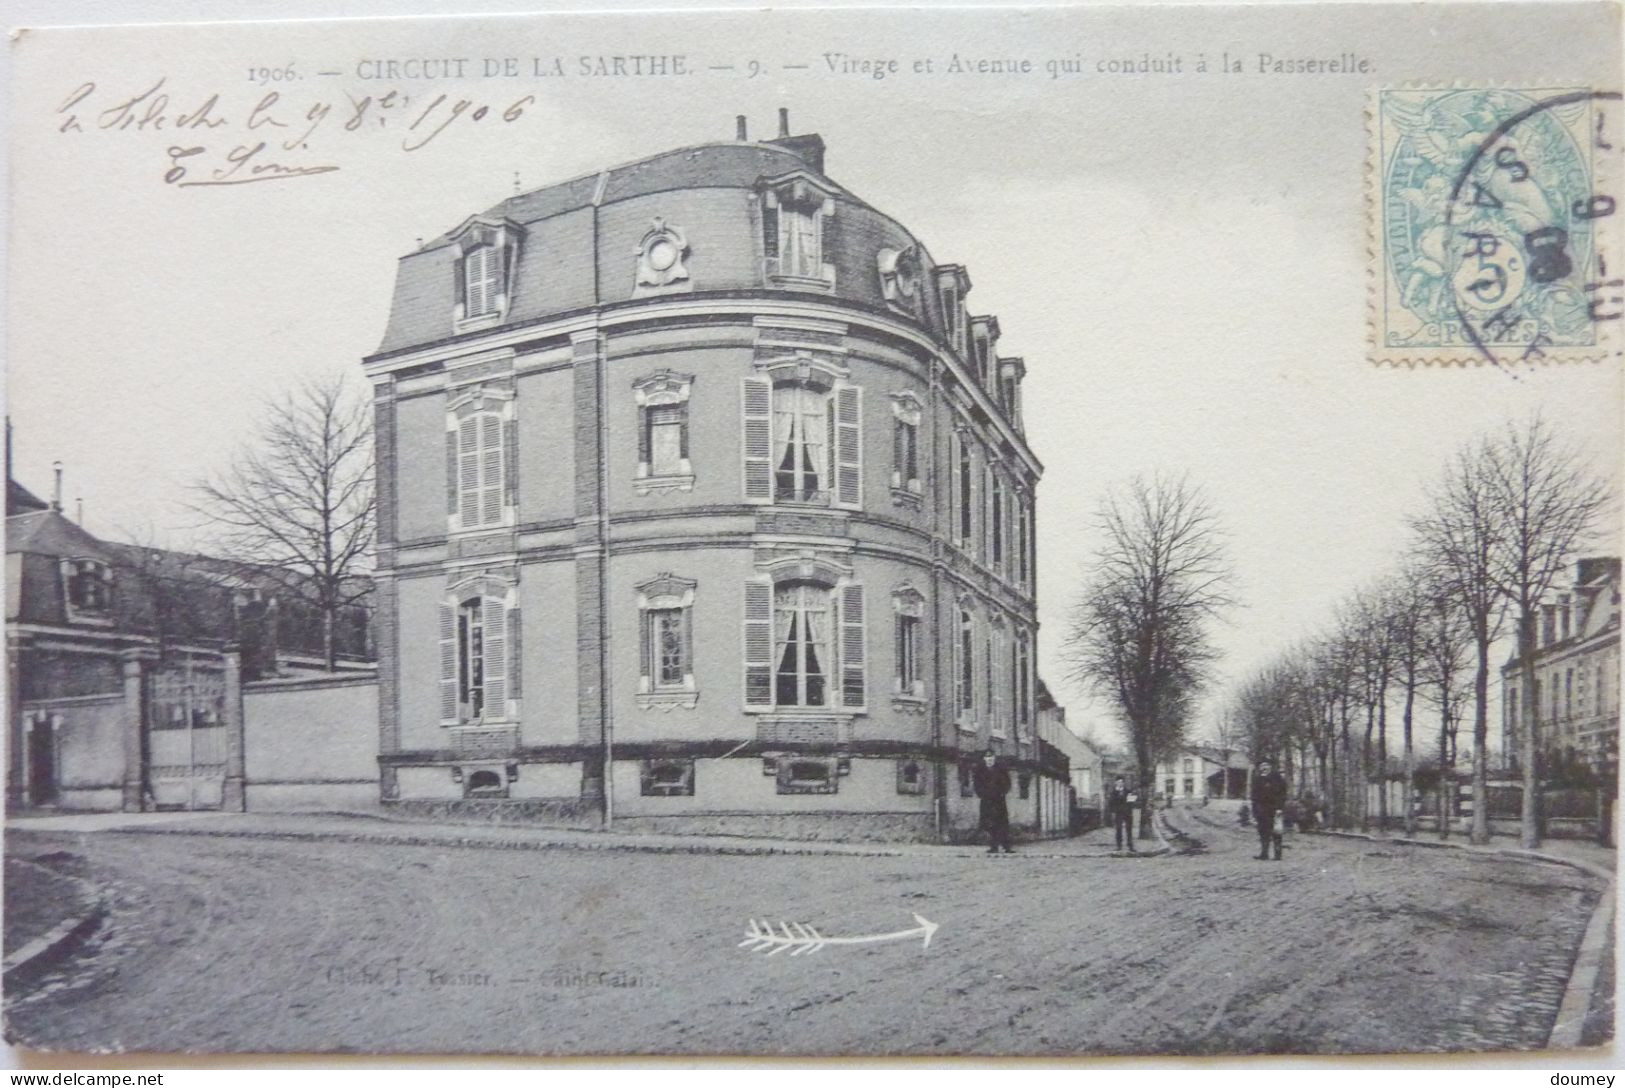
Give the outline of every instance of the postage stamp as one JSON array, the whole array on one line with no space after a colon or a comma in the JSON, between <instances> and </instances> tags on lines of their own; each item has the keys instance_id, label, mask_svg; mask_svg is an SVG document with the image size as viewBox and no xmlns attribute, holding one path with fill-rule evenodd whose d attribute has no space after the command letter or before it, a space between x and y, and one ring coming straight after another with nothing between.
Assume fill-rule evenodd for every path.
<instances>
[{"instance_id":1,"label":"postage stamp","mask_svg":"<svg viewBox=\"0 0 1625 1088\"><path fill-rule=\"evenodd\" d=\"M1556 85L1527 87L1387 88L1376 92L1371 110L1369 348L1372 362L1400 365L1520 365L1604 360L1620 356L1621 284L1625 258L1617 249L1617 161L1621 151L1619 93Z\"/></svg>"}]
</instances>

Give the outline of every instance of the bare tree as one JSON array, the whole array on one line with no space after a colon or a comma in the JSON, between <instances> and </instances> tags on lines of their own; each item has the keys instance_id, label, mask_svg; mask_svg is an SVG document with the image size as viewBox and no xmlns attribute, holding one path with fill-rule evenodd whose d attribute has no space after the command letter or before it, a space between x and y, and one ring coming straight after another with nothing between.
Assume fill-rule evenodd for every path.
<instances>
[{"instance_id":1,"label":"bare tree","mask_svg":"<svg viewBox=\"0 0 1625 1088\"><path fill-rule=\"evenodd\" d=\"M1104 500L1096 519L1105 541L1088 573L1076 603L1064 651L1073 677L1111 699L1124 717L1139 767L1140 787L1149 796L1156 757L1171 753L1181 743L1198 693L1216 656L1207 632L1211 624L1233 602L1229 592L1231 573L1219 525L1205 497L1185 479L1138 478ZM1142 817L1141 837L1150 836L1149 812Z\"/></svg>"},{"instance_id":2,"label":"bare tree","mask_svg":"<svg viewBox=\"0 0 1625 1088\"><path fill-rule=\"evenodd\" d=\"M1395 655L1395 671L1403 696L1403 749L1404 801L1403 826L1407 835L1413 836L1416 831L1416 811L1414 802L1416 763L1414 741L1414 716L1417 697L1427 664L1427 618L1432 606L1432 588L1424 568L1413 562L1401 569L1394 577L1386 596L1388 603L1388 627L1392 637Z\"/></svg>"},{"instance_id":3,"label":"bare tree","mask_svg":"<svg viewBox=\"0 0 1625 1088\"><path fill-rule=\"evenodd\" d=\"M1487 443L1477 441L1459 449L1428 496L1430 511L1412 522L1420 542L1422 555L1443 595L1455 604L1468 628L1477 655L1474 682L1473 815L1471 838L1476 844L1489 842L1487 777L1489 656L1491 645L1499 634L1506 608L1495 578L1503 531L1495 498L1494 465Z\"/></svg>"},{"instance_id":4,"label":"bare tree","mask_svg":"<svg viewBox=\"0 0 1625 1088\"><path fill-rule=\"evenodd\" d=\"M1212 726L1212 737L1223 761L1221 794L1224 799L1230 799L1230 759L1242 746L1245 739L1244 731L1232 708L1228 706L1221 706L1215 714Z\"/></svg>"},{"instance_id":5,"label":"bare tree","mask_svg":"<svg viewBox=\"0 0 1625 1088\"><path fill-rule=\"evenodd\" d=\"M309 595L321 616L324 657L329 671L336 665L335 623L343 610L367 596L375 525L375 505L370 406L342 377L305 384L270 405L257 435L239 451L227 467L195 484L193 508L206 519L213 546L223 555L257 569L274 568L284 573L291 589Z\"/></svg>"},{"instance_id":6,"label":"bare tree","mask_svg":"<svg viewBox=\"0 0 1625 1088\"><path fill-rule=\"evenodd\" d=\"M1438 745L1439 791L1437 802L1438 832L1441 839L1448 838L1453 805L1456 732L1461 719L1461 708L1467 700L1467 657L1472 636L1458 601L1451 597L1446 588L1434 582L1428 587L1429 607L1424 614L1420 631L1424 660L1423 675L1424 691L1440 713Z\"/></svg>"},{"instance_id":7,"label":"bare tree","mask_svg":"<svg viewBox=\"0 0 1625 1088\"><path fill-rule=\"evenodd\" d=\"M1521 758L1523 776L1522 843L1525 848L1538 847L1541 837L1539 814L1540 752L1535 657L1540 606L1548 593L1566 572L1573 553L1586 538L1609 498L1607 483L1591 472L1577 448L1561 441L1549 423L1537 415L1521 426L1510 426L1486 449L1491 506L1502 528L1490 570L1496 589L1517 617L1517 653L1520 662Z\"/></svg>"}]
</instances>

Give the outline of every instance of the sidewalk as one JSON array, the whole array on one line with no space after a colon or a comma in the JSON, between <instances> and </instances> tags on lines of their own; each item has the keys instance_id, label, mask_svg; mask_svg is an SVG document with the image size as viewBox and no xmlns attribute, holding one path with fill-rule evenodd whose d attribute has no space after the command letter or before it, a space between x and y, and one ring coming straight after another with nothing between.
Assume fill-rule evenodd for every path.
<instances>
[{"instance_id":1,"label":"sidewalk","mask_svg":"<svg viewBox=\"0 0 1625 1088\"><path fill-rule=\"evenodd\" d=\"M788 840L746 836L709 836L638 832L633 833L521 825L441 823L412 820L375 813L211 813L86 814L30 817L8 820L6 827L9 832L156 834L277 839L287 841L325 841L526 850L615 850L679 854L864 856L869 857L985 857L986 848L975 844L881 843ZM1110 829L1097 829L1074 838L1038 840L1019 845L1011 856L1017 858L1114 858ZM1139 856L1149 857L1168 852L1166 843L1159 841Z\"/></svg>"},{"instance_id":2,"label":"sidewalk","mask_svg":"<svg viewBox=\"0 0 1625 1088\"><path fill-rule=\"evenodd\" d=\"M1617 852L1613 849L1583 840L1547 839L1535 850L1524 849L1516 838L1508 836L1493 838L1489 844L1472 844L1466 835L1453 835L1448 839L1422 834L1408 836L1377 831L1365 832L1327 829L1318 833L1344 837L1364 838L1372 841L1403 844L1421 847L1462 849L1470 852L1500 854L1571 865L1610 881L1617 870Z\"/></svg>"}]
</instances>

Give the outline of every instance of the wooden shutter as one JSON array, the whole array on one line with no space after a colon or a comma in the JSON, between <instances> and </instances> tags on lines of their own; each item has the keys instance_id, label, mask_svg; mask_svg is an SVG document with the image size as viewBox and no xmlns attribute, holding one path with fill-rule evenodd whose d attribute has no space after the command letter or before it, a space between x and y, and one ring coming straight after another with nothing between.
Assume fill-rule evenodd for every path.
<instances>
[{"instance_id":1,"label":"wooden shutter","mask_svg":"<svg viewBox=\"0 0 1625 1088\"><path fill-rule=\"evenodd\" d=\"M639 635L640 665L640 691L651 691L654 686L654 677L653 644L655 637L655 627L652 610L640 609Z\"/></svg>"},{"instance_id":2,"label":"wooden shutter","mask_svg":"<svg viewBox=\"0 0 1625 1088\"><path fill-rule=\"evenodd\" d=\"M480 417L481 431L480 435L482 520L485 525L500 523L502 516L503 493L502 484L503 432L502 421L495 414L485 414Z\"/></svg>"},{"instance_id":3,"label":"wooden shutter","mask_svg":"<svg viewBox=\"0 0 1625 1088\"><path fill-rule=\"evenodd\" d=\"M848 708L862 708L865 704L865 617L862 584L848 584L840 589L840 617L841 703Z\"/></svg>"},{"instance_id":4,"label":"wooden shutter","mask_svg":"<svg viewBox=\"0 0 1625 1088\"><path fill-rule=\"evenodd\" d=\"M820 263L833 264L834 222L834 216L830 214L822 214L820 218ZM816 274L820 271L815 268L811 272Z\"/></svg>"},{"instance_id":5,"label":"wooden shutter","mask_svg":"<svg viewBox=\"0 0 1625 1088\"><path fill-rule=\"evenodd\" d=\"M859 508L862 502L862 445L861 422L861 389L853 386L841 386L836 390L835 399L836 501L839 506Z\"/></svg>"},{"instance_id":6,"label":"wooden shutter","mask_svg":"<svg viewBox=\"0 0 1625 1088\"><path fill-rule=\"evenodd\" d=\"M442 604L439 608L440 690L440 717L442 725L457 724L458 717L456 613L451 606Z\"/></svg>"},{"instance_id":7,"label":"wooden shutter","mask_svg":"<svg viewBox=\"0 0 1625 1088\"><path fill-rule=\"evenodd\" d=\"M517 510L518 503L517 440L517 420L509 419L502 422L503 458L502 470L503 498L504 504Z\"/></svg>"},{"instance_id":8,"label":"wooden shutter","mask_svg":"<svg viewBox=\"0 0 1625 1088\"><path fill-rule=\"evenodd\" d=\"M466 308L466 268L464 258L460 255L454 259L454 305L465 305L465 317L468 312Z\"/></svg>"},{"instance_id":9,"label":"wooden shutter","mask_svg":"<svg viewBox=\"0 0 1625 1088\"><path fill-rule=\"evenodd\" d=\"M742 385L744 498L748 501L769 502L772 498L772 428L772 385L767 378L746 377Z\"/></svg>"},{"instance_id":10,"label":"wooden shutter","mask_svg":"<svg viewBox=\"0 0 1625 1088\"><path fill-rule=\"evenodd\" d=\"M499 296L511 296L512 270L515 255L515 246L510 242L506 242L499 248L500 258L500 277L496 288Z\"/></svg>"},{"instance_id":11,"label":"wooden shutter","mask_svg":"<svg viewBox=\"0 0 1625 1088\"><path fill-rule=\"evenodd\" d=\"M448 430L446 434L446 513L453 516L458 513L459 491L459 478L458 449L459 435L457 430Z\"/></svg>"},{"instance_id":12,"label":"wooden shutter","mask_svg":"<svg viewBox=\"0 0 1625 1088\"><path fill-rule=\"evenodd\" d=\"M743 645L745 701L746 706L771 706L773 702L773 593L771 583L751 581L744 584Z\"/></svg>"},{"instance_id":13,"label":"wooden shutter","mask_svg":"<svg viewBox=\"0 0 1625 1088\"><path fill-rule=\"evenodd\" d=\"M638 408L638 460L641 465L652 465L651 436L650 432L652 415L650 407L645 405Z\"/></svg>"},{"instance_id":14,"label":"wooden shutter","mask_svg":"<svg viewBox=\"0 0 1625 1088\"><path fill-rule=\"evenodd\" d=\"M479 452L478 417L470 416L460 421L459 428L459 511L462 528L469 528L479 525Z\"/></svg>"},{"instance_id":15,"label":"wooden shutter","mask_svg":"<svg viewBox=\"0 0 1625 1088\"><path fill-rule=\"evenodd\" d=\"M507 693L507 648L505 607L502 598L487 597L482 600L484 695L484 718L505 718Z\"/></svg>"},{"instance_id":16,"label":"wooden shutter","mask_svg":"<svg viewBox=\"0 0 1625 1088\"><path fill-rule=\"evenodd\" d=\"M764 203L762 209L763 239L764 255L770 258L777 258L780 252L779 241L779 212L777 208Z\"/></svg>"},{"instance_id":17,"label":"wooden shutter","mask_svg":"<svg viewBox=\"0 0 1625 1088\"><path fill-rule=\"evenodd\" d=\"M507 610L508 664L507 673L509 697L516 700L522 697L522 682L523 662L521 609L516 607Z\"/></svg>"},{"instance_id":18,"label":"wooden shutter","mask_svg":"<svg viewBox=\"0 0 1625 1088\"><path fill-rule=\"evenodd\" d=\"M485 247L479 246L469 251L465 258L465 267L468 285L466 316L471 317L482 314L486 311L485 282L486 254Z\"/></svg>"}]
</instances>

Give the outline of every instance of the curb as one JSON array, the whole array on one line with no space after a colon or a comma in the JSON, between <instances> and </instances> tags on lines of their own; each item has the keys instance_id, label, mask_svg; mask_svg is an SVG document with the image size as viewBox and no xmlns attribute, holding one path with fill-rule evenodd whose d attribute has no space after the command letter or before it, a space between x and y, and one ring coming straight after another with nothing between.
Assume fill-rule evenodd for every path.
<instances>
[{"instance_id":1,"label":"curb","mask_svg":"<svg viewBox=\"0 0 1625 1088\"><path fill-rule=\"evenodd\" d=\"M878 857L887 858L980 857L986 851L951 845L928 845L919 850L902 850L879 845L868 847L843 844L786 841L781 844L744 844L721 841L663 843L605 836L601 839L556 840L524 838L442 837L396 833L376 834L323 831L224 829L201 829L189 827L123 827L110 829L109 834L261 839L295 842L321 842L542 852L567 851L598 852L625 852L670 855ZM1047 853L1026 848L1012 856L1051 860L1097 860L1110 855ZM1144 853L1148 858L1166 852L1165 848Z\"/></svg>"},{"instance_id":2,"label":"curb","mask_svg":"<svg viewBox=\"0 0 1625 1088\"><path fill-rule=\"evenodd\" d=\"M106 916L105 903L95 886L82 879L74 879L93 906L87 913L63 921L46 933L28 942L0 960L0 977L9 982L30 970L47 967L73 950L98 928ZM37 864L24 859L16 859L32 865Z\"/></svg>"},{"instance_id":3,"label":"curb","mask_svg":"<svg viewBox=\"0 0 1625 1088\"><path fill-rule=\"evenodd\" d=\"M1547 1049L1573 1049L1579 1046L1615 911L1615 872L1585 861L1522 848L1492 849L1472 849L1469 844L1402 837L1380 837L1369 833L1327 830L1320 833L1338 837L1422 847L1454 849L1476 854L1496 855L1569 866L1605 881L1605 888L1588 920L1546 1045Z\"/></svg>"}]
</instances>

